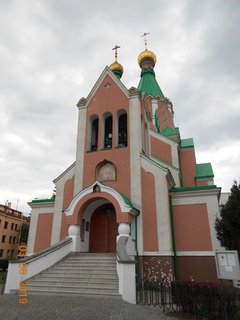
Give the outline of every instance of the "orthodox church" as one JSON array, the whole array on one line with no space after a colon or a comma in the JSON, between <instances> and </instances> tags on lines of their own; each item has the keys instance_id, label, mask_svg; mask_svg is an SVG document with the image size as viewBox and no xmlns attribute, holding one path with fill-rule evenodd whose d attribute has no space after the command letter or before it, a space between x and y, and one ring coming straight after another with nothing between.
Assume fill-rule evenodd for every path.
<instances>
[{"instance_id":1,"label":"orthodox church","mask_svg":"<svg viewBox=\"0 0 240 320\"><path fill-rule=\"evenodd\" d=\"M54 246L70 236L74 241L74 251L82 253L117 253L116 260L121 260L120 239L125 237L123 257L128 260L136 263L139 275L144 279L155 279L167 274L172 279L204 281L218 281L215 260L215 251L221 249L216 237L214 226L215 217L219 209L218 203L221 189L214 184L214 176L211 163L196 163L194 143L192 138L181 137L181 131L174 123L174 112L172 103L163 93L156 78L154 67L157 61L155 54L147 48L146 42L145 49L137 58L140 69L139 83L137 87L126 88L121 79L124 70L117 57L117 45L115 49L115 62L105 68L86 98L82 97L77 104L78 112L78 124L76 150L76 161L55 179L56 195L50 199L36 199L29 203L32 210L28 246L28 255L35 254Z\"/></svg>"}]
</instances>

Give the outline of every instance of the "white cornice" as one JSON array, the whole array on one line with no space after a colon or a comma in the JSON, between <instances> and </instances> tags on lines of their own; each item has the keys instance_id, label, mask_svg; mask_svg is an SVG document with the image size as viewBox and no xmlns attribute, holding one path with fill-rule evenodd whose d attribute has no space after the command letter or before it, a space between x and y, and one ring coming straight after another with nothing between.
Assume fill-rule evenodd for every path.
<instances>
[{"instance_id":1,"label":"white cornice","mask_svg":"<svg viewBox=\"0 0 240 320\"><path fill-rule=\"evenodd\" d=\"M28 202L28 205L32 208L50 208L54 207L55 203L55 201L50 202L46 202L42 201L44 202ZM41 201L41 199L38 200Z\"/></svg>"},{"instance_id":2,"label":"white cornice","mask_svg":"<svg viewBox=\"0 0 240 320\"><path fill-rule=\"evenodd\" d=\"M59 181L63 176L73 168L75 167L76 163L75 161L72 165L71 165L62 173L56 178L53 180L53 183L55 183Z\"/></svg>"},{"instance_id":3,"label":"white cornice","mask_svg":"<svg viewBox=\"0 0 240 320\"><path fill-rule=\"evenodd\" d=\"M217 195L221 192L221 188L212 188L214 189L196 190L183 191L175 192L170 192L171 195L173 199L182 198L196 197L209 196Z\"/></svg>"}]
</instances>

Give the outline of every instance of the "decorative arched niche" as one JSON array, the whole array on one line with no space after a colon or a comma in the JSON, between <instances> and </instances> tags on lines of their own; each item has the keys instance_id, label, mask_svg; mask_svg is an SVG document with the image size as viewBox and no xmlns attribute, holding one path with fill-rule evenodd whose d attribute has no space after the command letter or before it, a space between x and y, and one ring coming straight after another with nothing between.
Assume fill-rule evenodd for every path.
<instances>
[{"instance_id":1,"label":"decorative arched niche","mask_svg":"<svg viewBox=\"0 0 240 320\"><path fill-rule=\"evenodd\" d=\"M105 159L96 166L96 180L100 182L107 181L115 181L116 179L116 168L115 164Z\"/></svg>"}]
</instances>

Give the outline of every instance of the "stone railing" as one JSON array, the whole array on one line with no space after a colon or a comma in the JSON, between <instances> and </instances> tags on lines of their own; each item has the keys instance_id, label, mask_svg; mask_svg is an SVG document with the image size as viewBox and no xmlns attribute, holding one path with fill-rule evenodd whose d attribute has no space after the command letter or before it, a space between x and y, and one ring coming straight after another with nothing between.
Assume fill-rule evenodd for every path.
<instances>
[{"instance_id":1,"label":"stone railing","mask_svg":"<svg viewBox=\"0 0 240 320\"><path fill-rule=\"evenodd\" d=\"M120 223L118 230L119 234L117 237L117 269L119 281L119 292L122 296L123 300L131 303L136 304L136 290L135 267L135 261L131 259L127 251L127 243L132 241L130 235L130 226L125 223Z\"/></svg>"},{"instance_id":2,"label":"stone railing","mask_svg":"<svg viewBox=\"0 0 240 320\"><path fill-rule=\"evenodd\" d=\"M72 251L73 251L73 241L71 237L69 237L59 242L40 252L27 257L22 259L12 260L9 262L8 271L5 287L4 293L10 293L11 290L17 290L19 287L19 283L23 282L46 269L50 267L62 259Z\"/></svg>"}]
</instances>

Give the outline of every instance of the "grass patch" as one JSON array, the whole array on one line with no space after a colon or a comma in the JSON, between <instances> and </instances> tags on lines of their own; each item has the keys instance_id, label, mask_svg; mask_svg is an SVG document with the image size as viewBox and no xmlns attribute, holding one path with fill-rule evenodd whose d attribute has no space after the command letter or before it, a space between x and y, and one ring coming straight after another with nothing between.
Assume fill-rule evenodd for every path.
<instances>
[{"instance_id":1,"label":"grass patch","mask_svg":"<svg viewBox=\"0 0 240 320\"><path fill-rule=\"evenodd\" d=\"M3 271L0 271L0 284L6 283L5 282L7 272Z\"/></svg>"}]
</instances>

